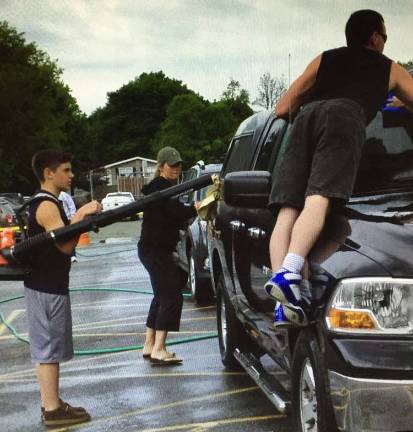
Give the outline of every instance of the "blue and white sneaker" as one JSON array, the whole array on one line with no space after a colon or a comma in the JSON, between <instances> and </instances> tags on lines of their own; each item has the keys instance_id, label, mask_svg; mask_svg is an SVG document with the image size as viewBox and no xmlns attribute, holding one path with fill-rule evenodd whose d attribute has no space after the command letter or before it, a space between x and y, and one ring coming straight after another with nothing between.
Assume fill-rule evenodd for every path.
<instances>
[{"instance_id":1,"label":"blue and white sneaker","mask_svg":"<svg viewBox=\"0 0 413 432\"><path fill-rule=\"evenodd\" d=\"M284 312L283 305L280 303L278 301L275 307L274 312L273 328L280 328L291 327L293 324L286 319Z\"/></svg>"},{"instance_id":2,"label":"blue and white sneaker","mask_svg":"<svg viewBox=\"0 0 413 432\"><path fill-rule=\"evenodd\" d=\"M300 274L293 273L286 270L284 271L279 271L265 284L264 288L267 293L281 303L284 304L300 305L301 301L300 288L301 279L302 279Z\"/></svg>"}]
</instances>

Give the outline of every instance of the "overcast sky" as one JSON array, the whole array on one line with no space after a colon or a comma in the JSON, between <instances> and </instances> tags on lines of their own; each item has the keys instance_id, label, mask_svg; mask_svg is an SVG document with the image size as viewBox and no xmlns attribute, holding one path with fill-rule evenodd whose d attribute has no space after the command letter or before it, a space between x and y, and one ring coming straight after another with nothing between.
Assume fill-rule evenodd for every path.
<instances>
[{"instance_id":1,"label":"overcast sky","mask_svg":"<svg viewBox=\"0 0 413 432\"><path fill-rule=\"evenodd\" d=\"M231 76L249 91L252 100L256 97L259 78L265 71L276 77L283 75L288 80L288 54L291 54L291 80L295 79L309 61L324 50L345 44L344 25L352 11L364 8L374 9L383 14L389 36L384 53L395 60L406 61L413 59L413 0L155 0L0 0L0 20L6 20L20 32L24 32L27 41L33 41L64 69L63 80L70 87L82 110L88 114L106 103L106 93L117 89L142 73L162 70L167 76L180 80L190 88L209 100L219 99Z\"/></svg>"}]
</instances>

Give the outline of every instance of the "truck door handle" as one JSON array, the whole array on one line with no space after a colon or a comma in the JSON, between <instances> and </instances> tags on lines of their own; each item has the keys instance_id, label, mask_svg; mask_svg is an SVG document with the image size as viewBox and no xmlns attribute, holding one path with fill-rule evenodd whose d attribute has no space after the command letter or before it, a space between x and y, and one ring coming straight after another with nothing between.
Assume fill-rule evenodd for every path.
<instances>
[{"instance_id":1,"label":"truck door handle","mask_svg":"<svg viewBox=\"0 0 413 432\"><path fill-rule=\"evenodd\" d=\"M263 230L257 227L252 227L248 229L248 236L254 239L262 239L266 237L266 232Z\"/></svg>"},{"instance_id":2,"label":"truck door handle","mask_svg":"<svg viewBox=\"0 0 413 432\"><path fill-rule=\"evenodd\" d=\"M245 229L245 224L242 222L238 220L233 220L235 221L231 221L230 224L231 230L234 232L239 232Z\"/></svg>"}]
</instances>

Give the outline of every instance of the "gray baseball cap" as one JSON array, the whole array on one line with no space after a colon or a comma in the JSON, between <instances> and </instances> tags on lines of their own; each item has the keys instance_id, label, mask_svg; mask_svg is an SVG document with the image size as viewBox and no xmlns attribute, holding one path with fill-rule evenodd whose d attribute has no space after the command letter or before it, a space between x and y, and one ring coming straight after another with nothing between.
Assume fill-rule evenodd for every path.
<instances>
[{"instance_id":1,"label":"gray baseball cap","mask_svg":"<svg viewBox=\"0 0 413 432\"><path fill-rule=\"evenodd\" d=\"M157 157L157 162L161 164L166 163L169 165L174 165L183 161L180 154L175 148L168 146L163 148L158 152Z\"/></svg>"}]
</instances>

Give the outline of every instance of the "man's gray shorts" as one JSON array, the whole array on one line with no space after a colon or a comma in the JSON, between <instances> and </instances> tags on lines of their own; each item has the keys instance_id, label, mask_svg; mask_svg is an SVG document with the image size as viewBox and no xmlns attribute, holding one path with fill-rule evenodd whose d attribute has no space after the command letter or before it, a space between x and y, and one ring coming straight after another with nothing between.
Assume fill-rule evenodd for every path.
<instances>
[{"instance_id":1,"label":"man's gray shorts","mask_svg":"<svg viewBox=\"0 0 413 432\"><path fill-rule=\"evenodd\" d=\"M295 119L285 151L273 175L273 185L269 200L270 206L275 210L285 205L303 209L305 198L312 195L319 195L333 199L333 205L343 204L350 198L353 188L365 139L365 125L363 109L357 103L348 99L334 99L312 102L305 106Z\"/></svg>"},{"instance_id":2,"label":"man's gray shorts","mask_svg":"<svg viewBox=\"0 0 413 432\"><path fill-rule=\"evenodd\" d=\"M29 333L31 358L33 363L58 363L69 360L73 358L72 322L70 300L69 295L58 295L40 292L25 287L25 299Z\"/></svg>"}]
</instances>

